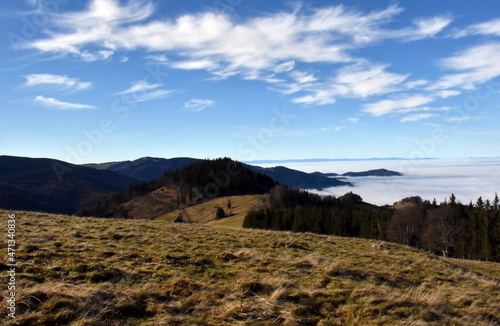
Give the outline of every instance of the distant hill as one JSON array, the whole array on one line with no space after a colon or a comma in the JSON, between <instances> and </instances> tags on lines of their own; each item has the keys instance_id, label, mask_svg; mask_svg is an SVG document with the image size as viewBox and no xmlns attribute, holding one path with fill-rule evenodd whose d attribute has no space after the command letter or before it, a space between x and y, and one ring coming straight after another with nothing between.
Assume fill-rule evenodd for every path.
<instances>
[{"instance_id":1,"label":"distant hill","mask_svg":"<svg viewBox=\"0 0 500 326\"><path fill-rule=\"evenodd\" d=\"M148 157L144 157L133 161L113 162L97 164L87 164L84 166L100 169L104 169L114 171L123 175L144 181L156 180L162 176L164 172L175 170L196 162L200 162L200 159L183 157L181 158L173 158L169 159ZM258 173L261 173L270 177L281 184L294 188L311 189L316 189L320 190L326 188L340 186L352 186L351 183L333 178L337 174L306 173L281 166L270 168L266 168L245 164L246 167Z\"/></svg>"},{"instance_id":2,"label":"distant hill","mask_svg":"<svg viewBox=\"0 0 500 326\"><path fill-rule=\"evenodd\" d=\"M256 166L247 165L248 168L252 170L269 176L281 184L294 188L309 189L316 189L320 190L331 187L344 186L352 186L352 184L348 182L339 180L335 178L331 178L325 175L314 173L307 173L291 169L281 166L269 168L264 168Z\"/></svg>"},{"instance_id":3,"label":"distant hill","mask_svg":"<svg viewBox=\"0 0 500 326\"><path fill-rule=\"evenodd\" d=\"M123 190L139 182L139 180L121 175L113 171L101 170L71 164L57 160L41 158L30 158L7 156L0 156L0 208L70 214L94 202L98 199L111 193Z\"/></svg>"},{"instance_id":4,"label":"distant hill","mask_svg":"<svg viewBox=\"0 0 500 326\"><path fill-rule=\"evenodd\" d=\"M382 176L386 177L393 176L402 176L403 174L399 172L389 170L385 169L381 168L383 169L375 169L366 171L354 172L347 172L343 174L334 173L330 173L314 172L310 174L314 175L328 177L334 177L338 178L349 177L355 177L378 176Z\"/></svg>"},{"instance_id":5,"label":"distant hill","mask_svg":"<svg viewBox=\"0 0 500 326\"><path fill-rule=\"evenodd\" d=\"M240 163L227 158L213 160L201 160L173 171L167 171L158 180L143 182L127 189L126 191L112 195L78 212L77 215L84 216L111 217L140 218L154 218L170 212L176 209L218 197L266 193L277 184L271 177L255 172Z\"/></svg>"},{"instance_id":6,"label":"distant hill","mask_svg":"<svg viewBox=\"0 0 500 326\"><path fill-rule=\"evenodd\" d=\"M375 176L387 177L392 176L402 176L403 174L398 172L385 169L372 169L374 170L370 170L362 172L349 172L342 174L342 176L351 177L356 177Z\"/></svg>"},{"instance_id":7,"label":"distant hill","mask_svg":"<svg viewBox=\"0 0 500 326\"><path fill-rule=\"evenodd\" d=\"M193 163L200 161L200 159L183 157L170 159L149 157L145 157L131 161L114 162L95 164L86 164L85 166L103 170L110 170L129 177L143 181L149 181L158 179L167 171L173 171Z\"/></svg>"}]
</instances>

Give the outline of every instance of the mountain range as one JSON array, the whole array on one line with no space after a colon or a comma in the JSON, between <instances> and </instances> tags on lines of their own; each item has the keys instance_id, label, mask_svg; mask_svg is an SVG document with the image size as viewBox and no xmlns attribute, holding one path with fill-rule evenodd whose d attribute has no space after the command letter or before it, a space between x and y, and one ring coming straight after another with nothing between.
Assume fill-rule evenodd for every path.
<instances>
[{"instance_id":1,"label":"mountain range","mask_svg":"<svg viewBox=\"0 0 500 326\"><path fill-rule=\"evenodd\" d=\"M39 211L55 213L71 214L80 209L94 203L97 199L115 192L121 191L139 182L139 180L107 170L99 170L52 159L15 157L9 156L0 156L0 207L5 209Z\"/></svg>"},{"instance_id":2,"label":"mountain range","mask_svg":"<svg viewBox=\"0 0 500 326\"><path fill-rule=\"evenodd\" d=\"M97 202L99 198L123 191L134 185L147 181L159 180L165 172L174 171L201 161L201 159L184 157L167 159L163 158L145 157L136 160L93 164L77 165L53 159L6 156L0 156L0 208L70 214L74 213ZM339 186L353 186L345 178L348 174L340 175L333 173L306 173L281 166L269 168L243 164L245 168L257 173L268 176L278 183L294 188L309 189L320 189ZM358 173L353 173L348 176L371 175L400 175L396 172L383 169Z\"/></svg>"}]
</instances>

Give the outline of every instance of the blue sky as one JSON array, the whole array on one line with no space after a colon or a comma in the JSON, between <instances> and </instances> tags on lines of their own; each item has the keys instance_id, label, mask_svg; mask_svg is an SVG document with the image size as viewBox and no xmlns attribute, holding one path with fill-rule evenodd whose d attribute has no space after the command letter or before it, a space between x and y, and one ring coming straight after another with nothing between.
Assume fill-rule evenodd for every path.
<instances>
[{"instance_id":1,"label":"blue sky","mask_svg":"<svg viewBox=\"0 0 500 326\"><path fill-rule=\"evenodd\" d=\"M0 73L0 154L54 158L79 163L135 159L143 156L211 158L225 156L244 161L282 159L397 157L408 158L433 157L500 157L500 77L500 4L497 0L483 1L277 1L223 0L191 1L103 0L81 1L55 0L5 0L0 5L1 48Z\"/></svg>"}]
</instances>

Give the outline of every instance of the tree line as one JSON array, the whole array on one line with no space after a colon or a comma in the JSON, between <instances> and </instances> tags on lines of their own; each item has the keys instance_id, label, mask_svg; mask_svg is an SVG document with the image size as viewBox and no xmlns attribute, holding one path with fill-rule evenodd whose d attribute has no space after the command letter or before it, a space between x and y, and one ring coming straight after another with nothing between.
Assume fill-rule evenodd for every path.
<instances>
[{"instance_id":1,"label":"tree line","mask_svg":"<svg viewBox=\"0 0 500 326\"><path fill-rule=\"evenodd\" d=\"M446 200L438 204L435 199L432 203L417 196L405 198L391 206L387 205L380 207L364 203L360 197L352 192L340 197L323 196L281 186L276 186L270 192L270 204L268 208L249 212L244 221L243 227L276 230L285 230L297 232L305 232L390 241L419 248L447 257L494 261L500 262L500 207L498 195L491 201L480 198L475 202L465 205L457 201L453 194Z\"/></svg>"}]
</instances>

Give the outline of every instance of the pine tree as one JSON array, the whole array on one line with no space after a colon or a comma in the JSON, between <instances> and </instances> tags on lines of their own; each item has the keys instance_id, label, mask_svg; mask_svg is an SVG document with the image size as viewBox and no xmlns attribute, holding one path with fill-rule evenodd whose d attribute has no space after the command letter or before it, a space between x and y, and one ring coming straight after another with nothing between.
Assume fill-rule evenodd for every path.
<instances>
[{"instance_id":1,"label":"pine tree","mask_svg":"<svg viewBox=\"0 0 500 326\"><path fill-rule=\"evenodd\" d=\"M222 207L218 206L220 207L217 207L215 218L217 220L221 219L226 217L226 215Z\"/></svg>"}]
</instances>

